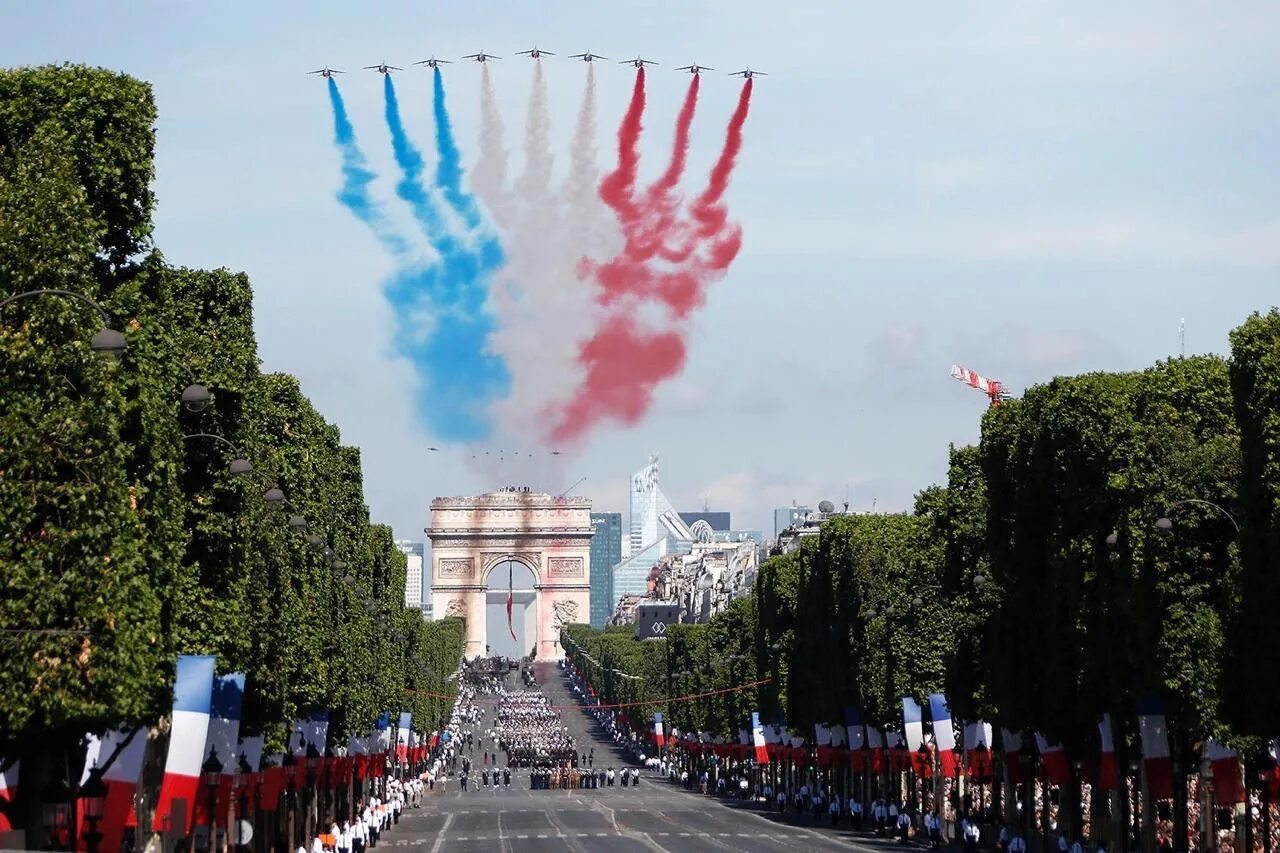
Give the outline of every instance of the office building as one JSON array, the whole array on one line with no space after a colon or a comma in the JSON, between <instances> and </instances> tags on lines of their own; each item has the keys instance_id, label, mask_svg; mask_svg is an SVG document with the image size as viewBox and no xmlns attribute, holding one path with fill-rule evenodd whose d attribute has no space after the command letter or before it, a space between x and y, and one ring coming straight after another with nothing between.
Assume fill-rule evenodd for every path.
<instances>
[{"instance_id":1,"label":"office building","mask_svg":"<svg viewBox=\"0 0 1280 853\"><path fill-rule=\"evenodd\" d=\"M679 516L685 523L691 527L700 520L706 521L714 531L727 531L731 529L731 514L727 511L711 511L705 510L698 512L680 512Z\"/></svg>"},{"instance_id":2,"label":"office building","mask_svg":"<svg viewBox=\"0 0 1280 853\"><path fill-rule=\"evenodd\" d=\"M592 627L601 628L605 626L613 612L615 601L613 586L613 568L622 562L622 513L591 512L591 522L594 530L590 552L590 623Z\"/></svg>"},{"instance_id":3,"label":"office building","mask_svg":"<svg viewBox=\"0 0 1280 853\"><path fill-rule=\"evenodd\" d=\"M661 520L668 516L678 517L674 507L658 487L658 457L652 454L647 465L632 475L629 496L629 554L634 556L666 534Z\"/></svg>"},{"instance_id":4,"label":"office building","mask_svg":"<svg viewBox=\"0 0 1280 853\"><path fill-rule=\"evenodd\" d=\"M777 508L773 511L774 519L774 526L773 537L775 541L783 531L791 527L801 524L811 512L810 507L793 505L789 507Z\"/></svg>"},{"instance_id":5,"label":"office building","mask_svg":"<svg viewBox=\"0 0 1280 853\"><path fill-rule=\"evenodd\" d=\"M395 545L406 556L407 568L404 599L404 606L419 609L423 608L424 596L424 570L427 564L426 546L424 542L417 542L409 540L396 540Z\"/></svg>"}]
</instances>

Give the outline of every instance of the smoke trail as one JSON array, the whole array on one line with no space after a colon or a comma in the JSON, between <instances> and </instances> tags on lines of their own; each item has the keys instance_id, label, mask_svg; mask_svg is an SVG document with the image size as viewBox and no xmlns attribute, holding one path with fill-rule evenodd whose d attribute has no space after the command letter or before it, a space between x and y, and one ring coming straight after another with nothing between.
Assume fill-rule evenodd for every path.
<instances>
[{"instance_id":1,"label":"smoke trail","mask_svg":"<svg viewBox=\"0 0 1280 853\"><path fill-rule=\"evenodd\" d=\"M638 142L642 129L642 118L645 105L645 72L642 66L637 71L631 99L618 132L618 165L615 170L605 177L599 188L600 197L616 212L620 220L624 222L634 219L638 212L634 199L634 188L639 164Z\"/></svg>"},{"instance_id":2,"label":"smoke trail","mask_svg":"<svg viewBox=\"0 0 1280 853\"><path fill-rule=\"evenodd\" d=\"M677 374L684 364L687 320L693 310L703 304L707 285L722 276L741 248L741 228L728 222L723 200L742 143L742 131L749 109L752 80L747 79L727 129L724 146L709 177L707 188L697 197L689 212L695 228L676 222L667 207L685 157L683 150L697 92L692 83L678 121L675 145L669 169L646 196L640 212L617 204L616 194L611 204L620 219L627 241L622 252L607 263L589 268L601 289L596 301L608 311L594 335L582 346L579 359L586 376L573 400L558 412L551 434L556 442L579 440L593 425L607 418L633 425L646 413L658 383ZM654 239L661 241L672 232L689 234L697 238L681 250L681 263L669 264L665 255L656 264L651 248ZM667 325L645 330L638 321L641 309L656 302L666 309ZM620 144L620 172L626 156ZM605 198L607 179L601 186L601 196ZM651 233L656 225L662 233Z\"/></svg>"},{"instance_id":3,"label":"smoke trail","mask_svg":"<svg viewBox=\"0 0 1280 853\"><path fill-rule=\"evenodd\" d=\"M408 251L408 246L404 240L394 233L393 229L369 194L369 186L376 176L368 168L357 141L336 81L330 76L327 81L334 123L334 141L341 154L343 182L336 196L339 201L359 219L367 225L387 250L398 256L404 256Z\"/></svg>"},{"instance_id":4,"label":"smoke trail","mask_svg":"<svg viewBox=\"0 0 1280 853\"><path fill-rule=\"evenodd\" d=\"M553 162L549 141L550 121L546 86L540 61L535 61L533 80L528 107L524 146L525 150L525 171L517 182L517 192L525 204L535 204L543 202L548 198Z\"/></svg>"},{"instance_id":5,"label":"smoke trail","mask_svg":"<svg viewBox=\"0 0 1280 853\"><path fill-rule=\"evenodd\" d=\"M415 218L421 226L427 239L434 245L437 240L447 239L447 232L439 211L423 186L422 177L425 166L421 153L409 139L403 126L393 82L390 74L385 74L384 81L385 117L391 139L395 160L403 175L396 185L396 195L408 204Z\"/></svg>"},{"instance_id":6,"label":"smoke trail","mask_svg":"<svg viewBox=\"0 0 1280 853\"><path fill-rule=\"evenodd\" d=\"M495 221L504 227L510 223L510 203L506 192L507 152L503 145L503 125L498 109L488 64L483 64L482 69L480 155L472 174L472 183L476 193L487 205Z\"/></svg>"}]
</instances>

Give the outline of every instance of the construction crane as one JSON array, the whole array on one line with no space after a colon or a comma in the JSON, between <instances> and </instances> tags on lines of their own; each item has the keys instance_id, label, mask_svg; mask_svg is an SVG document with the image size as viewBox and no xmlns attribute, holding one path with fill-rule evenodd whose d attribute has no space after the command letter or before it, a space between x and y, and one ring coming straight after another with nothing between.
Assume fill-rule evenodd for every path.
<instances>
[{"instance_id":1,"label":"construction crane","mask_svg":"<svg viewBox=\"0 0 1280 853\"><path fill-rule=\"evenodd\" d=\"M985 393L989 397L992 406L996 406L1002 401L1010 399L1011 395L1006 392L1002 382L984 377L972 370L954 365L951 369L951 377Z\"/></svg>"}]
</instances>

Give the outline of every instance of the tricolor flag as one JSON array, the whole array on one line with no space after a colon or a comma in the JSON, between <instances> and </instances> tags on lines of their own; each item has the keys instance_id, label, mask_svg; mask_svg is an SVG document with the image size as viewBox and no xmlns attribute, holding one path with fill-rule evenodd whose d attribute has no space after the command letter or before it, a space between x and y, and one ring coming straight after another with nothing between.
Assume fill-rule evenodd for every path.
<instances>
[{"instance_id":1,"label":"tricolor flag","mask_svg":"<svg viewBox=\"0 0 1280 853\"><path fill-rule=\"evenodd\" d=\"M237 767L242 760L248 769L245 777L241 779L241 786L247 791L246 804L251 810L255 799L254 792L259 786L262 755L265 743L265 736L254 736L241 739L238 748Z\"/></svg>"},{"instance_id":2,"label":"tricolor flag","mask_svg":"<svg viewBox=\"0 0 1280 853\"><path fill-rule=\"evenodd\" d=\"M654 726L654 736L656 745L659 750L665 748L666 740L663 725L663 715L659 712L655 712L653 716Z\"/></svg>"},{"instance_id":3,"label":"tricolor flag","mask_svg":"<svg viewBox=\"0 0 1280 853\"><path fill-rule=\"evenodd\" d=\"M133 730L110 730L100 737L90 734L87 738L85 768L80 781L81 787L87 782L90 771L95 766L100 769L107 792L98 830L102 835L99 845L109 845L100 849L119 850L132 813L135 824L134 799L143 764L148 737L146 727Z\"/></svg>"},{"instance_id":4,"label":"tricolor flag","mask_svg":"<svg viewBox=\"0 0 1280 853\"><path fill-rule=\"evenodd\" d=\"M398 761L403 762L407 759L407 752L409 744L409 735L411 727L411 712L405 711L401 711L399 718L398 733L396 747L396 755Z\"/></svg>"},{"instance_id":5,"label":"tricolor flag","mask_svg":"<svg viewBox=\"0 0 1280 853\"><path fill-rule=\"evenodd\" d=\"M906 748L910 755L909 760L911 766L918 776L927 776L931 770L928 753L921 750L923 744L923 718L921 706L911 697L903 697L902 702Z\"/></svg>"},{"instance_id":6,"label":"tricolor flag","mask_svg":"<svg viewBox=\"0 0 1280 853\"><path fill-rule=\"evenodd\" d=\"M387 752L391 747L390 718L390 711L384 711L380 715L375 725L377 749L373 751Z\"/></svg>"},{"instance_id":7,"label":"tricolor flag","mask_svg":"<svg viewBox=\"0 0 1280 853\"><path fill-rule=\"evenodd\" d=\"M1118 764L1114 744L1114 737L1112 723L1109 714L1104 714L1098 724L1101 750L1099 769L1099 787L1103 790L1117 790L1119 786Z\"/></svg>"},{"instance_id":8,"label":"tricolor flag","mask_svg":"<svg viewBox=\"0 0 1280 853\"><path fill-rule=\"evenodd\" d=\"M751 721L752 727L751 731L752 743L754 749L755 761L759 764L767 764L769 759L763 727L760 720L760 716L758 712L752 712Z\"/></svg>"},{"instance_id":9,"label":"tricolor flag","mask_svg":"<svg viewBox=\"0 0 1280 853\"><path fill-rule=\"evenodd\" d=\"M12 802L17 799L20 767L20 760L16 758L0 758L0 832L10 832L14 827L8 816L8 810Z\"/></svg>"},{"instance_id":10,"label":"tricolor flag","mask_svg":"<svg viewBox=\"0 0 1280 853\"><path fill-rule=\"evenodd\" d=\"M1210 761L1214 783L1214 798L1218 805L1228 805L1245 802L1242 780L1242 770L1237 751L1226 747L1215 741L1211 740L1205 743L1205 757Z\"/></svg>"},{"instance_id":11,"label":"tricolor flag","mask_svg":"<svg viewBox=\"0 0 1280 853\"><path fill-rule=\"evenodd\" d=\"M263 812L272 813L277 812L282 792L288 783L285 775L287 770L283 765L284 754L272 754L264 757L262 769L259 806Z\"/></svg>"},{"instance_id":12,"label":"tricolor flag","mask_svg":"<svg viewBox=\"0 0 1280 853\"><path fill-rule=\"evenodd\" d=\"M993 766L992 758L993 732L991 724L981 721L968 724L964 727L964 744L968 766L968 773L979 781L992 778Z\"/></svg>"},{"instance_id":13,"label":"tricolor flag","mask_svg":"<svg viewBox=\"0 0 1280 853\"><path fill-rule=\"evenodd\" d=\"M1147 775L1148 790L1152 800L1173 799L1172 773L1172 763L1170 758L1168 733L1161 700L1157 696L1138 702L1139 722L1145 771Z\"/></svg>"},{"instance_id":14,"label":"tricolor flag","mask_svg":"<svg viewBox=\"0 0 1280 853\"><path fill-rule=\"evenodd\" d=\"M1010 783L1014 785L1022 784L1023 779L1023 770L1021 760L1021 751L1023 743L1023 735L1006 729L1002 729L1002 744L1005 757L1006 768Z\"/></svg>"},{"instance_id":15,"label":"tricolor flag","mask_svg":"<svg viewBox=\"0 0 1280 853\"><path fill-rule=\"evenodd\" d=\"M215 662L214 656L179 656L177 663L177 673L174 691L174 702L165 769L155 810L152 830L175 836L189 836L194 825L195 803L208 733ZM183 820L174 823L175 809L180 803Z\"/></svg>"},{"instance_id":16,"label":"tricolor flag","mask_svg":"<svg viewBox=\"0 0 1280 853\"><path fill-rule=\"evenodd\" d=\"M929 695L930 712L935 743L939 755L943 776L947 778L956 778L958 770L955 752L955 737L952 719L944 694L936 693Z\"/></svg>"},{"instance_id":17,"label":"tricolor flag","mask_svg":"<svg viewBox=\"0 0 1280 853\"><path fill-rule=\"evenodd\" d=\"M868 724L866 728L866 735L871 757L871 769L873 773L880 773L886 766L886 744L883 732L877 728Z\"/></svg>"},{"instance_id":18,"label":"tricolor flag","mask_svg":"<svg viewBox=\"0 0 1280 853\"><path fill-rule=\"evenodd\" d=\"M509 586L506 607L509 630L513 641L517 641L513 623L513 608L514 604L513 591L513 562L508 562L509 570Z\"/></svg>"},{"instance_id":19,"label":"tricolor flag","mask_svg":"<svg viewBox=\"0 0 1280 853\"><path fill-rule=\"evenodd\" d=\"M1047 780L1050 784L1059 785L1066 785L1070 780L1070 774L1069 767L1064 750L1060 743L1051 744L1039 733L1035 733L1038 750L1041 756Z\"/></svg>"},{"instance_id":20,"label":"tricolor flag","mask_svg":"<svg viewBox=\"0 0 1280 853\"><path fill-rule=\"evenodd\" d=\"M216 677L213 684L211 706L204 760L215 754L222 767L219 782L214 820L217 826L225 826L227 814L230 804L231 787L238 762L238 738L245 677L242 672ZM207 825L209 821L207 797L198 797L195 806L197 825Z\"/></svg>"},{"instance_id":21,"label":"tricolor flag","mask_svg":"<svg viewBox=\"0 0 1280 853\"><path fill-rule=\"evenodd\" d=\"M845 726L847 742L850 753L850 765L854 772L863 772L865 768L865 757L864 748L866 744L866 736L860 712L856 709L845 706L843 710L843 719Z\"/></svg>"}]
</instances>

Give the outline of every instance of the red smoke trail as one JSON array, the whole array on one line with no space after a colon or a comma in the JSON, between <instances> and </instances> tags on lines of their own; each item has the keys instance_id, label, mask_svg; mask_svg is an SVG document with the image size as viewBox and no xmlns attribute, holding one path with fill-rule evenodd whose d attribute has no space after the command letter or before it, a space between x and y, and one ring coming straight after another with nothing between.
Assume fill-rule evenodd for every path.
<instances>
[{"instance_id":1,"label":"red smoke trail","mask_svg":"<svg viewBox=\"0 0 1280 853\"><path fill-rule=\"evenodd\" d=\"M616 211L627 243L620 254L601 266L584 261L579 271L582 276L593 275L601 290L596 302L610 310L595 333L582 347L578 360L587 372L573 399L557 414L551 437L557 443L578 439L597 422L609 418L628 424L636 424L649 408L656 385L678 373L685 363L685 319L704 302L706 286L722 275L741 249L741 228L729 222L723 199L741 148L742 132L749 110L753 80L746 80L726 132L724 147L711 172L706 189L694 201L689 212L694 223L677 222L671 197L683 167L690 125L697 96L696 76L678 119L675 146L668 170L645 196L643 209L637 209L633 197L639 117L635 94L619 133L619 167L600 186L601 197ZM638 322L638 309L655 300L667 308L667 328L645 329ZM654 263L653 244L663 245L673 234L683 241L676 249L662 248L660 265ZM642 78L637 79L637 92L643 105ZM661 233L648 232L656 226Z\"/></svg>"},{"instance_id":2,"label":"red smoke trail","mask_svg":"<svg viewBox=\"0 0 1280 853\"><path fill-rule=\"evenodd\" d=\"M634 218L636 210L633 196L639 162L638 142L642 127L642 117L645 105L645 72L642 66L637 72L631 99L618 133L618 144L619 160L617 168L602 180L599 190L600 198L613 209L621 220L625 221Z\"/></svg>"}]
</instances>

